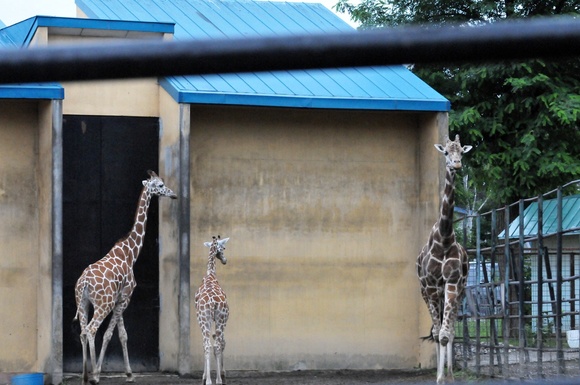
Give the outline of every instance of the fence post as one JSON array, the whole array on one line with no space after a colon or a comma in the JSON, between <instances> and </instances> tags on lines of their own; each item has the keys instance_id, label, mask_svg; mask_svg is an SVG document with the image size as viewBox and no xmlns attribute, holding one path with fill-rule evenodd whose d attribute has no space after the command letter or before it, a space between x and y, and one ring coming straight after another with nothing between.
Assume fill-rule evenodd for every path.
<instances>
[{"instance_id":1,"label":"fence post","mask_svg":"<svg viewBox=\"0 0 580 385\"><path fill-rule=\"evenodd\" d=\"M512 263L510 256L510 246L509 248L510 238L509 228L510 226L510 206L506 205L504 209L504 222L505 226L504 233L505 234L504 241L504 278L504 295L502 299L504 301L503 324L503 348L504 362L506 366L506 370L509 370L509 355L510 345L509 340L511 332L510 329L511 325L510 314L511 305L510 301L511 297L510 279L510 267Z\"/></svg>"},{"instance_id":2,"label":"fence post","mask_svg":"<svg viewBox=\"0 0 580 385\"><path fill-rule=\"evenodd\" d=\"M524 244L524 200L520 199L518 207L519 211L519 274L518 295L519 299L518 303L519 313L518 317L519 323L519 355L520 373L523 375L525 371L524 364L526 363L524 349L526 345L525 336L525 315L524 304L525 282L524 271L525 267Z\"/></svg>"},{"instance_id":3,"label":"fence post","mask_svg":"<svg viewBox=\"0 0 580 385\"><path fill-rule=\"evenodd\" d=\"M557 279L556 292L557 296L556 300L557 305L556 320L556 334L558 369L557 371L559 375L563 374L565 371L565 364L562 346L562 188L558 186L557 195L557 270L556 268Z\"/></svg>"},{"instance_id":4,"label":"fence post","mask_svg":"<svg viewBox=\"0 0 580 385\"><path fill-rule=\"evenodd\" d=\"M476 219L476 284L479 285L481 281L480 273L481 259L481 217L478 212ZM475 359L476 371L478 377L481 373L481 331L481 324L478 310L475 314L476 326L476 355ZM485 264L484 267L485 270Z\"/></svg>"},{"instance_id":5,"label":"fence post","mask_svg":"<svg viewBox=\"0 0 580 385\"><path fill-rule=\"evenodd\" d=\"M536 325L536 336L537 358L537 365L538 375L542 376L543 372L542 366L543 356L543 337L542 333L543 319L543 256L544 251L543 246L543 195L538 196L538 239L537 262L537 298L538 296L537 305L537 311L538 317Z\"/></svg>"}]
</instances>

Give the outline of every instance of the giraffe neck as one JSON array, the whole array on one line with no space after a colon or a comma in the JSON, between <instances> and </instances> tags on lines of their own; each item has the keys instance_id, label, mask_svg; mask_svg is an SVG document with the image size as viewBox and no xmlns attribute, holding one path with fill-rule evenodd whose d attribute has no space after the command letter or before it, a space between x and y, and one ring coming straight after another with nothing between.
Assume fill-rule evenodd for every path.
<instances>
[{"instance_id":1,"label":"giraffe neck","mask_svg":"<svg viewBox=\"0 0 580 385\"><path fill-rule=\"evenodd\" d=\"M147 187L144 187L141 192L138 203L133 226L127 237L125 238L125 242L129 243L131 252L127 256L128 262L130 266L133 266L137 259L142 248L144 242L147 220L147 215L151 200L152 194L148 191Z\"/></svg>"},{"instance_id":2,"label":"giraffe neck","mask_svg":"<svg viewBox=\"0 0 580 385\"><path fill-rule=\"evenodd\" d=\"M453 223L454 205L455 186L454 183L456 171L446 168L446 182L441 204L441 210L439 220L439 232L443 239L454 237Z\"/></svg>"},{"instance_id":3,"label":"giraffe neck","mask_svg":"<svg viewBox=\"0 0 580 385\"><path fill-rule=\"evenodd\" d=\"M211 245L208 258L207 271L207 275L214 274L215 276L216 270L216 262L217 246L215 243Z\"/></svg>"}]
</instances>

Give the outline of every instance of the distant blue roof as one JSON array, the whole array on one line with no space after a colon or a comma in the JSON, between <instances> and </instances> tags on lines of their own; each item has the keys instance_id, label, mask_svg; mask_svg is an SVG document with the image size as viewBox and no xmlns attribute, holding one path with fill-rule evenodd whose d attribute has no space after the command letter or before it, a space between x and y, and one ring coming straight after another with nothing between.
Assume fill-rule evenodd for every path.
<instances>
[{"instance_id":1,"label":"distant blue roof","mask_svg":"<svg viewBox=\"0 0 580 385\"><path fill-rule=\"evenodd\" d=\"M565 230L580 228L580 195L567 196L562 198L562 229ZM543 200L543 226L542 230L544 235L556 233L558 224L557 217L557 199ZM527 237L536 235L538 231L538 202L533 202L525 209L523 214L524 230L524 236ZM521 218L518 216L515 220L510 223L509 230L509 238L518 238L520 229L519 223ZM572 231L566 234L580 234L580 231ZM503 239L505 236L505 231L498 236Z\"/></svg>"},{"instance_id":2,"label":"distant blue roof","mask_svg":"<svg viewBox=\"0 0 580 385\"><path fill-rule=\"evenodd\" d=\"M160 79L160 84L177 102L186 103L251 105L287 107L429 111L449 111L451 103L403 66L382 66L380 67L343 68L190 76L177 76ZM239 0L76 0L77 6L89 17L95 19L160 22L175 22L174 40L239 38L347 32L354 29L321 4Z\"/></svg>"}]
</instances>

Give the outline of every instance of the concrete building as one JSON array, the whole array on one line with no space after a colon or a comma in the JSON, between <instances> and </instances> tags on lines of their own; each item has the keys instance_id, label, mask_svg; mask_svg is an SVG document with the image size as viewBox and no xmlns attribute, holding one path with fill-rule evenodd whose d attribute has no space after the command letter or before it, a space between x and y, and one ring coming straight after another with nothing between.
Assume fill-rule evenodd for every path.
<instances>
[{"instance_id":1,"label":"concrete building","mask_svg":"<svg viewBox=\"0 0 580 385\"><path fill-rule=\"evenodd\" d=\"M141 184L148 168L154 169L179 196L177 201L161 200L150 208L146 245L134 270L138 285L125 317L133 370L189 372L202 369L203 355L192 297L205 272L208 250L202 244L216 234L231 238L227 248L228 266L218 266L217 275L228 296L231 314L226 333L225 361L228 369L255 370L405 368L434 366L434 346L419 343L419 336L429 333L430 320L419 292L413 264L437 216L443 167L434 146L447 136L449 102L402 66L172 77L167 78L4 86L0 89L0 235L4 246L0 252L0 316L4 332L0 337L0 372L43 371L50 382L59 383L64 371L80 371L81 350L78 335L70 326L75 310L73 285L85 266L98 259L130 228ZM77 0L78 18L35 17L0 30L0 40L6 49L61 44L86 44L135 39L205 39L349 31L350 27L320 4L184 0L173 1ZM122 361L115 337L110 345L104 370L122 370Z\"/></svg>"}]
</instances>

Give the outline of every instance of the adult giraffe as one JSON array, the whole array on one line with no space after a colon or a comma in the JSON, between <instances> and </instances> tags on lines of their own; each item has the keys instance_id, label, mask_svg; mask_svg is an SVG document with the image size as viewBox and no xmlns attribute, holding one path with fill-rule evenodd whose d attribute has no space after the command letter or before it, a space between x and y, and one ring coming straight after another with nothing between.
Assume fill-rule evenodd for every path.
<instances>
[{"instance_id":1,"label":"adult giraffe","mask_svg":"<svg viewBox=\"0 0 580 385\"><path fill-rule=\"evenodd\" d=\"M83 369L82 380L84 385L89 382L87 367L87 341L89 347L92 369L92 375L91 384L98 384L102 365L107 346L112 336L115 326L117 326L122 348L127 382L134 382L134 378L130 367L127 346L127 334L125 329L122 315L129 303L136 284L133 268L143 245L145 235L148 210L152 196L166 196L176 200L176 194L164 184L163 180L153 172L149 170L149 179L143 181L143 186L139 199L133 226L128 235L118 241L103 258L87 267L77 281L75 288L75 295L77 310L74 320L80 319L81 335L81 341L83 353ZM96 361L95 343L95 335L101 324L110 312L114 312L104 335L98 361ZM93 318L88 323L89 311L89 304L93 306Z\"/></svg>"},{"instance_id":2,"label":"adult giraffe","mask_svg":"<svg viewBox=\"0 0 580 385\"><path fill-rule=\"evenodd\" d=\"M448 375L453 381L452 360L453 343L455 332L455 323L458 312L458 308L466 283L468 271L468 257L466 251L456 240L453 225L454 198L455 190L454 182L456 173L462 166L461 162L463 154L471 150L472 146L461 146L458 134L453 142L447 138L445 146L435 143L435 148L445 156L446 164L446 181L441 203L439 218L432 228L428 241L417 258L417 270L422 296L428 307L432 320L431 334L426 339L436 342L437 364L437 383L441 383L445 380L444 367L447 360Z\"/></svg>"}]
</instances>

